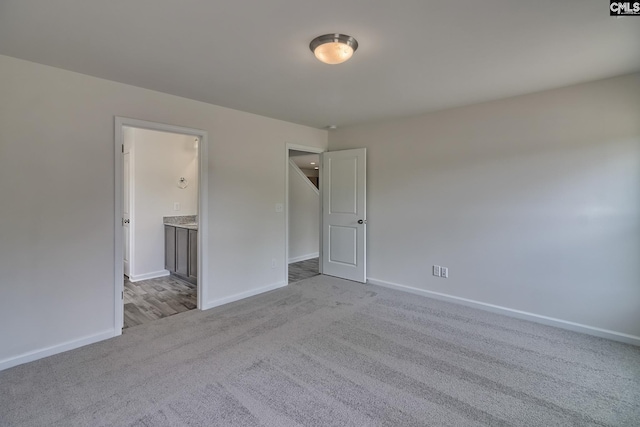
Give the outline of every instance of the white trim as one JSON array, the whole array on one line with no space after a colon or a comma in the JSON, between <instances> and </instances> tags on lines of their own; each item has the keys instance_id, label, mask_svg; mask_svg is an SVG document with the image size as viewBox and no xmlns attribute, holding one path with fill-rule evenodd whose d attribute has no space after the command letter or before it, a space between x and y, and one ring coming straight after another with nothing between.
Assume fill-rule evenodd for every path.
<instances>
[{"instance_id":1,"label":"white trim","mask_svg":"<svg viewBox=\"0 0 640 427\"><path fill-rule=\"evenodd\" d=\"M208 297L208 282L209 275L208 272L209 262L208 227L209 223L208 182L209 161L208 160L209 146L208 133L205 131L201 131L200 140L198 146L199 165L198 170L199 174L198 191L198 257L197 261L198 265L198 269L197 306L200 310L204 310L204 303Z\"/></svg>"},{"instance_id":2,"label":"white trim","mask_svg":"<svg viewBox=\"0 0 640 427\"><path fill-rule=\"evenodd\" d=\"M114 256L114 336L121 335L123 324L123 302L121 296L123 289L123 248L122 223L123 171L122 144L124 143L123 126L194 136L199 138L198 149L199 164L198 173L198 266L197 307L202 310L207 297L208 265L204 260L208 260L208 199L208 156L209 144L208 131L123 117L115 116L115 135L114 142L115 166L114 241L115 239Z\"/></svg>"},{"instance_id":3,"label":"white trim","mask_svg":"<svg viewBox=\"0 0 640 427\"><path fill-rule=\"evenodd\" d=\"M100 333L73 340L41 349L29 352L13 357L5 359L0 361L0 371L19 365L57 354L108 339L120 334L113 330L109 330Z\"/></svg>"},{"instance_id":4,"label":"white trim","mask_svg":"<svg viewBox=\"0 0 640 427\"><path fill-rule=\"evenodd\" d=\"M290 160L289 150L295 150L319 154L326 151L326 149L289 143L286 143L284 152L285 158L284 166L285 168L285 202L284 206L285 220L285 247L284 260L289 260L289 178L289 158ZM320 226L318 231L319 235L319 246L320 258L322 251L322 219L320 214ZM288 281L288 262L284 262L284 274L285 282ZM322 259L320 259L320 263L319 272L322 273ZM320 209L322 209L322 197L320 197ZM319 169L319 175L323 174Z\"/></svg>"},{"instance_id":5,"label":"white trim","mask_svg":"<svg viewBox=\"0 0 640 427\"><path fill-rule=\"evenodd\" d=\"M129 209L129 250L130 254L129 263L129 272L131 276L136 270L136 262L135 258L136 248L136 227L137 223L136 216L136 193L135 189L136 185L136 177L135 164L136 160L135 153L135 141L130 148L129 153L130 172L129 187L130 204Z\"/></svg>"},{"instance_id":6,"label":"white trim","mask_svg":"<svg viewBox=\"0 0 640 427\"><path fill-rule=\"evenodd\" d=\"M266 286L261 288L253 289L249 291L243 292L208 302L204 305L203 310L209 309L230 303L254 296L262 293L281 288L287 286L287 281L283 281L278 283Z\"/></svg>"},{"instance_id":7,"label":"white trim","mask_svg":"<svg viewBox=\"0 0 640 427\"><path fill-rule=\"evenodd\" d=\"M124 119L115 116L114 143L114 169L115 171L114 184L114 285L113 304L114 302L114 337L122 334L124 304L123 297L124 285L123 280L124 272L123 257L123 250L122 216L123 208L122 203L124 195L123 158L124 134L123 128L124 124Z\"/></svg>"},{"instance_id":8,"label":"white trim","mask_svg":"<svg viewBox=\"0 0 640 427\"><path fill-rule=\"evenodd\" d=\"M169 276L170 272L167 270L159 270L161 271L152 272L144 274L138 275L130 275L129 277L129 281L132 282L137 282L139 281L152 279L162 277Z\"/></svg>"},{"instance_id":9,"label":"white trim","mask_svg":"<svg viewBox=\"0 0 640 427\"><path fill-rule=\"evenodd\" d=\"M304 173L290 157L289 159L289 163L294 169L304 180L307 185L319 196L319 190Z\"/></svg>"},{"instance_id":10,"label":"white trim","mask_svg":"<svg viewBox=\"0 0 640 427\"><path fill-rule=\"evenodd\" d=\"M319 256L319 252L315 252L317 253L312 253L292 258L289 258L288 261L289 264L307 260L320 257Z\"/></svg>"},{"instance_id":11,"label":"white trim","mask_svg":"<svg viewBox=\"0 0 640 427\"><path fill-rule=\"evenodd\" d=\"M435 299L462 305L512 317L531 321L542 324L582 333L638 346L640 346L640 337L624 333L609 330L564 320L536 314L482 302L459 297L437 292L430 291L371 278L366 283L379 286L402 291Z\"/></svg>"}]
</instances>

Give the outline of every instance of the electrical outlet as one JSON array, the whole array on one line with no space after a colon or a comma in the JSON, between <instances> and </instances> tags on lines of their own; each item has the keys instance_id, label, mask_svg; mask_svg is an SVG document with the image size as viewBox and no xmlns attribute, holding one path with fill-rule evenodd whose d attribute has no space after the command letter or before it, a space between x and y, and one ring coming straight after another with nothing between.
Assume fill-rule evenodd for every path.
<instances>
[{"instance_id":1,"label":"electrical outlet","mask_svg":"<svg viewBox=\"0 0 640 427\"><path fill-rule=\"evenodd\" d=\"M275 269L276 267L277 269L277 262L275 258L274 257L271 261L271 268Z\"/></svg>"},{"instance_id":2,"label":"electrical outlet","mask_svg":"<svg viewBox=\"0 0 640 427\"><path fill-rule=\"evenodd\" d=\"M440 276L444 278L448 278L448 268L444 267L441 267L440 270Z\"/></svg>"},{"instance_id":3,"label":"electrical outlet","mask_svg":"<svg viewBox=\"0 0 640 427\"><path fill-rule=\"evenodd\" d=\"M436 265L433 265L433 276L435 276L440 277L441 273L441 267Z\"/></svg>"}]
</instances>

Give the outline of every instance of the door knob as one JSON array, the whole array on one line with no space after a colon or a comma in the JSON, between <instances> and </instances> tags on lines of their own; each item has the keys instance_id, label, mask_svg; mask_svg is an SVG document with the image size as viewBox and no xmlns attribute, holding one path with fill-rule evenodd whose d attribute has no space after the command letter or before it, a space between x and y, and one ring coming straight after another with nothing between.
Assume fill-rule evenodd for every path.
<instances>
[{"instance_id":1,"label":"door knob","mask_svg":"<svg viewBox=\"0 0 640 427\"><path fill-rule=\"evenodd\" d=\"M123 223L125 224L129 224L130 222L130 220L128 219L124 219Z\"/></svg>"},{"instance_id":2,"label":"door knob","mask_svg":"<svg viewBox=\"0 0 640 427\"><path fill-rule=\"evenodd\" d=\"M366 224L366 221L361 219L357 221L359 225L360 224Z\"/></svg>"}]
</instances>

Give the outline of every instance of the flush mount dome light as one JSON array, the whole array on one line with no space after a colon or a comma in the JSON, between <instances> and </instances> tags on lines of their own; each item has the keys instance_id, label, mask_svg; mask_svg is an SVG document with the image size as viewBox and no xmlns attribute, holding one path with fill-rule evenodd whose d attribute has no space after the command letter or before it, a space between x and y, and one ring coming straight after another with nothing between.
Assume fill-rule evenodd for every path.
<instances>
[{"instance_id":1,"label":"flush mount dome light","mask_svg":"<svg viewBox=\"0 0 640 427\"><path fill-rule=\"evenodd\" d=\"M354 37L342 34L327 34L315 38L311 42L309 46L311 50L319 61L329 64L338 64L347 61L353 54L358 47L358 43Z\"/></svg>"}]
</instances>

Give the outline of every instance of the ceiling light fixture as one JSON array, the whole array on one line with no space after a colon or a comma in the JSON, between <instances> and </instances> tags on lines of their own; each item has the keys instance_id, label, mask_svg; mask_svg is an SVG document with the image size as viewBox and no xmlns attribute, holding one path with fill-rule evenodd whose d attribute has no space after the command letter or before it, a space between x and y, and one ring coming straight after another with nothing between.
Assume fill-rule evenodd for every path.
<instances>
[{"instance_id":1,"label":"ceiling light fixture","mask_svg":"<svg viewBox=\"0 0 640 427\"><path fill-rule=\"evenodd\" d=\"M322 62L329 64L338 64L347 61L353 54L358 47L358 43L355 38L347 35L335 33L337 34L327 34L319 36L312 40L309 46L316 58Z\"/></svg>"}]
</instances>

